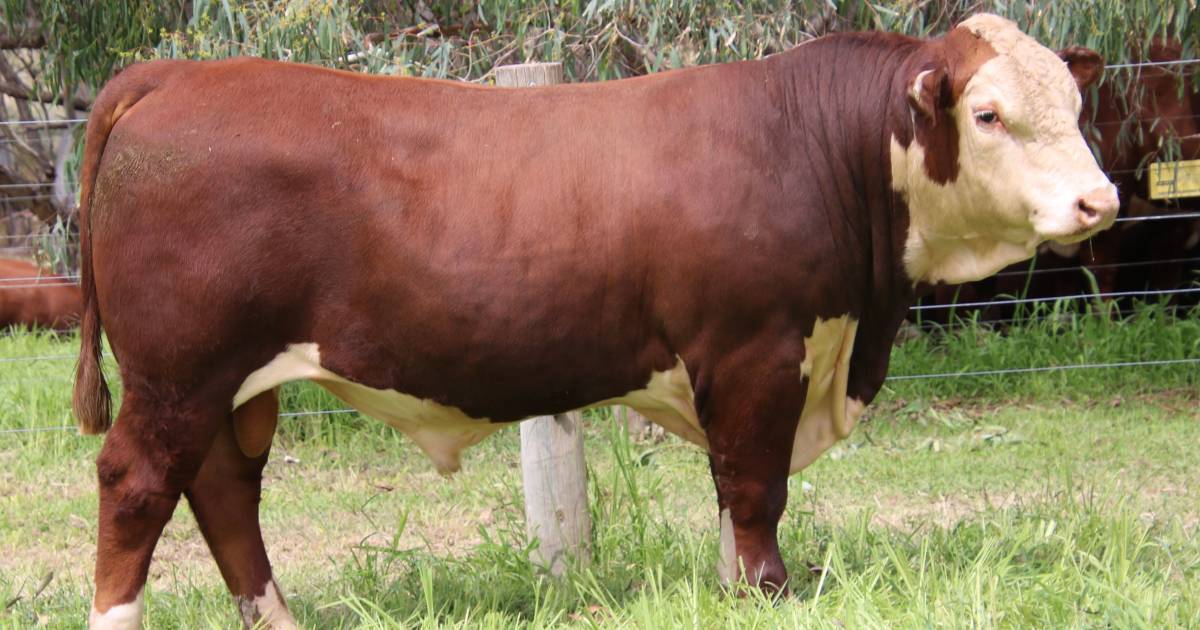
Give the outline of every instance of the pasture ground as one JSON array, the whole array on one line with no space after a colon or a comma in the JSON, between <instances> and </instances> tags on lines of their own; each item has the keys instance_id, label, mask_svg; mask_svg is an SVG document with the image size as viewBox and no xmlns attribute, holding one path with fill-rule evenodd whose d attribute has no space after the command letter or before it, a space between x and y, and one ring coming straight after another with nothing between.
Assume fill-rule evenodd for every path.
<instances>
[{"instance_id":1,"label":"pasture ground","mask_svg":"<svg viewBox=\"0 0 1200 630\"><path fill-rule=\"evenodd\" d=\"M593 565L558 582L541 577L527 560L516 430L504 431L466 453L463 473L443 479L402 435L357 414L285 418L267 469L262 518L268 547L292 610L307 628L451 627L814 628L931 627L1200 627L1200 394L1194 365L891 383L854 434L790 482L790 502L779 533L796 594L783 601L728 596L716 580L717 513L705 456L679 440L632 442L602 413L588 425L587 443L595 534ZM16 332L0 341L0 492L0 627L82 628L90 600L96 505L93 461L102 441L68 431L8 432L69 424L70 358L4 362L6 358L75 355L77 340ZM977 327L901 346L892 367L895 374L1015 365L1200 356L1196 318L1168 325L1153 310L1121 323L1057 322L1054 330L998 334ZM235 611L186 506L182 503L157 549L147 596L147 628L236 628ZM288 386L284 403L289 411L338 408L341 404L310 386Z\"/></svg>"}]
</instances>

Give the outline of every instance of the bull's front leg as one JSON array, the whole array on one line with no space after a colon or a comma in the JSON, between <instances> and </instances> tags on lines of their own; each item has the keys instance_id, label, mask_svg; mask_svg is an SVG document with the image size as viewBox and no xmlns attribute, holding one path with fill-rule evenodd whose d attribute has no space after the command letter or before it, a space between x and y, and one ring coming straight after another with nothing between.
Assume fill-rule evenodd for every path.
<instances>
[{"instance_id":1,"label":"bull's front leg","mask_svg":"<svg viewBox=\"0 0 1200 630\"><path fill-rule=\"evenodd\" d=\"M710 464L718 496L720 524L720 557L718 569L722 581L731 584L742 582L772 592L786 591L788 576L778 548L777 528L785 508L792 445L803 404L806 384L801 380L799 356L761 362L721 378L716 373L702 411L709 443Z\"/></svg>"}]
</instances>

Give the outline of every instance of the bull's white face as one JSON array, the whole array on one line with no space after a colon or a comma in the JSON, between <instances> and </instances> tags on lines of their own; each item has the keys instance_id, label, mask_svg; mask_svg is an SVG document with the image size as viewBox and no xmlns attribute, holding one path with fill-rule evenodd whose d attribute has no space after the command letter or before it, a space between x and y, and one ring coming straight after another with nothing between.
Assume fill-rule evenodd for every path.
<instances>
[{"instance_id":1,"label":"bull's white face","mask_svg":"<svg viewBox=\"0 0 1200 630\"><path fill-rule=\"evenodd\" d=\"M1081 99L1075 78L1061 57L1020 32L1013 23L994 16L977 16L961 24L990 45L996 54L979 66L947 113L958 131L957 175L949 181L937 182L926 169L926 148L914 139L907 148L892 140L893 186L904 194L909 206L910 224L905 253L906 270L915 281L955 283L983 278L1012 263L1030 257L1041 242L1071 243L1080 241L1111 225L1119 206L1116 190L1097 164L1078 127ZM913 88L918 97L924 76L918 76Z\"/></svg>"}]
</instances>

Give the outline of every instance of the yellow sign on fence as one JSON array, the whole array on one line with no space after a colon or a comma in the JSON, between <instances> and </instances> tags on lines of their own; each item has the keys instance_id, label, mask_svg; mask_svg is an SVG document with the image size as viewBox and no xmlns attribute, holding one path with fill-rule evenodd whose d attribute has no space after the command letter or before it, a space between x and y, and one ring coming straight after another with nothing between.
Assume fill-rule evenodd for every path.
<instances>
[{"instance_id":1,"label":"yellow sign on fence","mask_svg":"<svg viewBox=\"0 0 1200 630\"><path fill-rule=\"evenodd\" d=\"M1186 161L1160 162L1151 164L1149 168L1150 177L1149 182L1149 194L1151 199L1167 199L1200 196L1200 160L1188 160Z\"/></svg>"}]
</instances>

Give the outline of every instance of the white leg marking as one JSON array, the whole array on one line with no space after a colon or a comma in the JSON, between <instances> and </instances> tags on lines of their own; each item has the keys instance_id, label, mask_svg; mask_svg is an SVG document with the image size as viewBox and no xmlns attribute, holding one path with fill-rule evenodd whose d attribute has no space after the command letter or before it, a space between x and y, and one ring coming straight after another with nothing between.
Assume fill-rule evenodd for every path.
<instances>
[{"instance_id":1,"label":"white leg marking","mask_svg":"<svg viewBox=\"0 0 1200 630\"><path fill-rule=\"evenodd\" d=\"M721 510L720 519L720 529L719 558L717 569L722 584L729 585L737 580L738 568L738 560L736 550L736 545L729 507Z\"/></svg>"},{"instance_id":2,"label":"white leg marking","mask_svg":"<svg viewBox=\"0 0 1200 630\"><path fill-rule=\"evenodd\" d=\"M93 607L89 616L89 630L140 630L143 605L143 595L140 591L136 598L131 602L114 606L102 614Z\"/></svg>"},{"instance_id":3,"label":"white leg marking","mask_svg":"<svg viewBox=\"0 0 1200 630\"><path fill-rule=\"evenodd\" d=\"M251 628L262 621L262 627L274 630L298 630L299 627L287 608L274 579L270 579L263 587L264 594L256 597L252 600L242 597L238 598L239 607L245 627Z\"/></svg>"}]
</instances>

